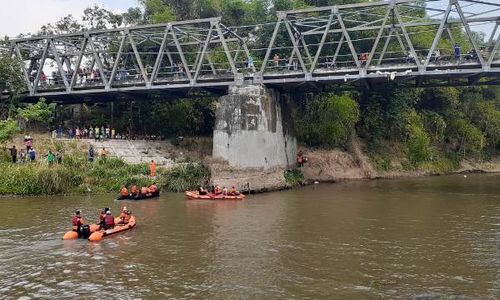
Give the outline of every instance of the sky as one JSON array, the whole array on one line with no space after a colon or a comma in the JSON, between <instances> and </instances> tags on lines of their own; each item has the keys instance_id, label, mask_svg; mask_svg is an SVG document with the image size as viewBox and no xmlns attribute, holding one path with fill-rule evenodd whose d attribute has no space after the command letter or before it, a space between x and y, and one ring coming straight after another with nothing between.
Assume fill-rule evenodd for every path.
<instances>
[{"instance_id":1,"label":"sky","mask_svg":"<svg viewBox=\"0 0 500 300\"><path fill-rule=\"evenodd\" d=\"M68 14L72 14L75 18L80 19L84 9L95 4L102 6L115 12L124 12L130 7L137 6L137 0L0 0L1 9L0 12L0 38L6 35L12 37L14 37L22 33L33 33L39 30L40 27L48 23L53 23L57 21ZM465 6L464 10L474 11L489 10L492 6L484 6L479 4L475 4L469 7L470 3L461 2ZM482 31L488 34L492 31L493 25L484 25L477 24L471 29ZM430 5L431 7L445 9L448 0L440 0ZM499 15L500 11L490 12L490 15ZM487 0L494 2L496 0Z\"/></svg>"},{"instance_id":2,"label":"sky","mask_svg":"<svg viewBox=\"0 0 500 300\"><path fill-rule=\"evenodd\" d=\"M0 37L6 36L14 37L22 33L35 32L42 26L48 23L54 23L66 15L71 14L79 20L85 8L92 6L96 4L110 10L117 12L124 12L130 7L137 6L137 0L0 0L1 9L0 10Z\"/></svg>"}]
</instances>

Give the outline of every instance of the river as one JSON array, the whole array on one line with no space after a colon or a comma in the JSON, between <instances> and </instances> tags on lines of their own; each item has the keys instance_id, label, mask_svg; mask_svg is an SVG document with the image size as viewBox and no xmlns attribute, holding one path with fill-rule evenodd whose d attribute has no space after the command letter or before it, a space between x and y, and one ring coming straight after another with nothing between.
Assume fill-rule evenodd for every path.
<instances>
[{"instance_id":1,"label":"river","mask_svg":"<svg viewBox=\"0 0 500 300\"><path fill-rule=\"evenodd\" d=\"M451 176L393 180L364 181L323 184L285 191L249 196L244 202L186 201L182 194L164 194L157 200L119 202L112 200L113 195L0 198L0 299L69 299L79 295L83 300L107 297L115 299L426 299L500 299L500 175ZM70 225L70 217L75 208L80 208L87 219L95 220L101 207L111 207L115 214L125 202L137 218L137 228L94 244L84 240L62 242L61 238Z\"/></svg>"}]
</instances>

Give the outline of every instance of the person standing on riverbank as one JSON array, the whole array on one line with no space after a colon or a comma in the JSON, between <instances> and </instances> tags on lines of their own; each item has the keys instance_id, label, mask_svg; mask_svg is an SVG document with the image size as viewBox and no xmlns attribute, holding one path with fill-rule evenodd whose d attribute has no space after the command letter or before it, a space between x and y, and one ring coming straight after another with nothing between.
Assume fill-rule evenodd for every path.
<instances>
[{"instance_id":1,"label":"person standing on riverbank","mask_svg":"<svg viewBox=\"0 0 500 300\"><path fill-rule=\"evenodd\" d=\"M36 157L36 152L34 148L32 147L31 147L28 152L28 156L30 161L32 162L35 161Z\"/></svg>"},{"instance_id":2,"label":"person standing on riverbank","mask_svg":"<svg viewBox=\"0 0 500 300\"><path fill-rule=\"evenodd\" d=\"M47 163L48 161L49 166L52 166L54 162L55 159L54 155L51 150L48 150L47 159Z\"/></svg>"},{"instance_id":3,"label":"person standing on riverbank","mask_svg":"<svg viewBox=\"0 0 500 300\"><path fill-rule=\"evenodd\" d=\"M107 157L109 153L105 148L104 146L99 152L99 156L103 159L107 159L105 158Z\"/></svg>"},{"instance_id":4,"label":"person standing on riverbank","mask_svg":"<svg viewBox=\"0 0 500 300\"><path fill-rule=\"evenodd\" d=\"M95 140L96 142L99 141L100 137L100 133L99 128L100 127L96 126L94 132L95 136Z\"/></svg>"},{"instance_id":5,"label":"person standing on riverbank","mask_svg":"<svg viewBox=\"0 0 500 300\"><path fill-rule=\"evenodd\" d=\"M25 137L25 141L26 151L28 154L29 150L33 147L33 142L32 138L28 135L26 136Z\"/></svg>"},{"instance_id":6,"label":"person standing on riverbank","mask_svg":"<svg viewBox=\"0 0 500 300\"><path fill-rule=\"evenodd\" d=\"M13 145L12 148L8 149L10 150L10 154L12 159L12 163L14 163L14 165L17 161L17 150L15 145Z\"/></svg>"},{"instance_id":7,"label":"person standing on riverbank","mask_svg":"<svg viewBox=\"0 0 500 300\"><path fill-rule=\"evenodd\" d=\"M88 153L88 160L89 162L93 162L94 160L95 152L93 146L90 146Z\"/></svg>"},{"instance_id":8,"label":"person standing on riverbank","mask_svg":"<svg viewBox=\"0 0 500 300\"><path fill-rule=\"evenodd\" d=\"M150 169L150 175L153 179L155 177L156 173L156 165L154 161L155 160L151 160L150 167L149 165Z\"/></svg>"}]
</instances>

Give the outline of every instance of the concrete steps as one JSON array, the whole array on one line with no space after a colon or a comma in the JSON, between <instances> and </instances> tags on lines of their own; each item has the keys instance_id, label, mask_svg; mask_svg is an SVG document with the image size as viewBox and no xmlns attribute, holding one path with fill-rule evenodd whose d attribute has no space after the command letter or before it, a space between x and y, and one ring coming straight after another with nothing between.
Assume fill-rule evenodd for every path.
<instances>
[{"instance_id":1,"label":"concrete steps","mask_svg":"<svg viewBox=\"0 0 500 300\"><path fill-rule=\"evenodd\" d=\"M172 167L174 163L172 159L169 158L169 146L171 147L169 143L164 141L129 140L106 140L97 142L89 139L84 141L89 142L94 148L97 154L103 147L108 150L111 156L115 156L122 159L126 162L132 164L148 163L154 160L156 164L167 168Z\"/></svg>"}]
</instances>

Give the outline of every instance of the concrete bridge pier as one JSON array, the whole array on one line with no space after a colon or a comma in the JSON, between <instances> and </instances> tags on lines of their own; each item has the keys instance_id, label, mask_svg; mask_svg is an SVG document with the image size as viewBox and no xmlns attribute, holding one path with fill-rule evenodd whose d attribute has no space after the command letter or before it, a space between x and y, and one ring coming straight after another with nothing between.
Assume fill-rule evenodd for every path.
<instances>
[{"instance_id":1,"label":"concrete bridge pier","mask_svg":"<svg viewBox=\"0 0 500 300\"><path fill-rule=\"evenodd\" d=\"M221 185L230 186L236 183L240 189L260 190L277 189L285 186L283 171L295 164L297 144L293 129L291 117L286 102L286 98L276 90L267 88L262 85L243 85L241 86L230 86L228 95L220 97L216 115L216 121L213 139L213 158L220 163L216 167L212 167L212 182Z\"/></svg>"}]
</instances>

